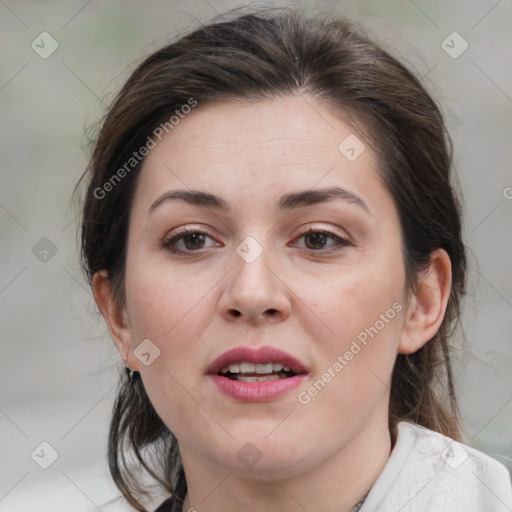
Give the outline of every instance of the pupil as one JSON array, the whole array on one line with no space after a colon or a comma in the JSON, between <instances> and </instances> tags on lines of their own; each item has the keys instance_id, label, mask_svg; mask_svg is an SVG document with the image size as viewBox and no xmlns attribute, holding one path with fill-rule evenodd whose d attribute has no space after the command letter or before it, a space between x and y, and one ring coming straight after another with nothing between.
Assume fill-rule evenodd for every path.
<instances>
[{"instance_id":1,"label":"pupil","mask_svg":"<svg viewBox=\"0 0 512 512\"><path fill-rule=\"evenodd\" d=\"M196 242L197 243L201 244L201 242L204 243L204 235L203 235L199 233L192 233L194 234L187 235L183 240L187 249L196 249L201 248L200 246L196 246ZM192 244L188 243L191 239L193 240Z\"/></svg>"},{"instance_id":2,"label":"pupil","mask_svg":"<svg viewBox=\"0 0 512 512\"><path fill-rule=\"evenodd\" d=\"M326 235L325 235L321 233L315 233L308 235L305 240L313 240L313 244L314 248L318 248L317 245L318 243L321 247L322 246L326 243L325 242ZM312 244L308 244L306 241L306 244L308 248L312 248L312 247L309 246Z\"/></svg>"}]
</instances>

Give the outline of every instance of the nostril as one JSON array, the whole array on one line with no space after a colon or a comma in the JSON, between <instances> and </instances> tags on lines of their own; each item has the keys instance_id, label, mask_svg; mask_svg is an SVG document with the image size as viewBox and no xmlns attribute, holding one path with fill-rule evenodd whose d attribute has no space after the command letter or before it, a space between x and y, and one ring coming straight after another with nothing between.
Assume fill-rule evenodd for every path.
<instances>
[{"instance_id":1,"label":"nostril","mask_svg":"<svg viewBox=\"0 0 512 512\"><path fill-rule=\"evenodd\" d=\"M272 317L277 315L278 314L278 310L271 308L273 309L270 309L266 310L264 314ZM239 310L233 309L229 310L230 314L234 316L234 317L238 317L242 315L242 314Z\"/></svg>"}]
</instances>

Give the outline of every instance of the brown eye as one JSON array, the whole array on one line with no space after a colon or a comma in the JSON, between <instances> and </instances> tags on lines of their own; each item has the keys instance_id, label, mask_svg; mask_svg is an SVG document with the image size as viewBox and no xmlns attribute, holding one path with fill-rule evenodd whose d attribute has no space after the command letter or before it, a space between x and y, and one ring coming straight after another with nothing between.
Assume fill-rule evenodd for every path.
<instances>
[{"instance_id":1,"label":"brown eye","mask_svg":"<svg viewBox=\"0 0 512 512\"><path fill-rule=\"evenodd\" d=\"M328 237L326 234L317 232L312 232L306 235L305 234L305 239L307 248L312 249L321 249L325 248L325 245L328 239Z\"/></svg>"},{"instance_id":2,"label":"brown eye","mask_svg":"<svg viewBox=\"0 0 512 512\"><path fill-rule=\"evenodd\" d=\"M198 231L184 231L164 241L162 247L174 254L180 254L193 253L205 248L206 239L212 239L208 234Z\"/></svg>"},{"instance_id":3,"label":"brown eye","mask_svg":"<svg viewBox=\"0 0 512 512\"><path fill-rule=\"evenodd\" d=\"M204 244L204 234L198 233L192 233L182 238L184 244L186 248L190 250L201 249Z\"/></svg>"},{"instance_id":4,"label":"brown eye","mask_svg":"<svg viewBox=\"0 0 512 512\"><path fill-rule=\"evenodd\" d=\"M327 252L339 250L347 246L352 245L348 241L329 231L323 230L309 230L301 235L298 239L304 238L305 242L305 248L317 252L323 251ZM330 246L326 246L330 240L332 242Z\"/></svg>"}]
</instances>

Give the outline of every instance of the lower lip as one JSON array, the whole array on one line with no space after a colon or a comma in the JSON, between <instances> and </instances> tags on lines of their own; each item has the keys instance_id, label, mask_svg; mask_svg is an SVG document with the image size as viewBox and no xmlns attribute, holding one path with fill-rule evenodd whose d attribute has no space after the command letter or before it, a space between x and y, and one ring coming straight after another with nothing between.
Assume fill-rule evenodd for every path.
<instances>
[{"instance_id":1,"label":"lower lip","mask_svg":"<svg viewBox=\"0 0 512 512\"><path fill-rule=\"evenodd\" d=\"M306 378L307 374L301 374L290 377L277 380L272 380L256 382L246 382L233 380L219 375L209 375L222 393L231 398L244 402L263 402L273 400L298 387Z\"/></svg>"}]
</instances>

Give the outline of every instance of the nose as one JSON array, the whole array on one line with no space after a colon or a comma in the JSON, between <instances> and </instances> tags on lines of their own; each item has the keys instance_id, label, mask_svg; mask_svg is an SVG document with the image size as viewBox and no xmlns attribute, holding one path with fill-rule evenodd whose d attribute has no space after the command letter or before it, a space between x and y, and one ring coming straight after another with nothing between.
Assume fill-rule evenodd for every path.
<instances>
[{"instance_id":1,"label":"nose","mask_svg":"<svg viewBox=\"0 0 512 512\"><path fill-rule=\"evenodd\" d=\"M291 309L290 297L293 293L289 288L280 266L273 264L269 249L264 249L260 255L253 261L246 259L235 252L233 259L233 267L226 277L224 290L219 302L220 313L224 319L231 322L248 323L255 325L267 323L278 323L289 317Z\"/></svg>"}]
</instances>

